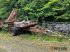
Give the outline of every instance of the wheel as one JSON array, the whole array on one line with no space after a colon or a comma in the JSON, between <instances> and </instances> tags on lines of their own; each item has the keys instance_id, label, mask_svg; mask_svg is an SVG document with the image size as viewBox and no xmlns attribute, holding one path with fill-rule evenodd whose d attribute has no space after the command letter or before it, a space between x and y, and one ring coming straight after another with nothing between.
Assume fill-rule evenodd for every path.
<instances>
[{"instance_id":1,"label":"wheel","mask_svg":"<svg viewBox=\"0 0 70 52\"><path fill-rule=\"evenodd\" d=\"M0 28L0 32L2 29L3 28Z\"/></svg>"},{"instance_id":2,"label":"wheel","mask_svg":"<svg viewBox=\"0 0 70 52\"><path fill-rule=\"evenodd\" d=\"M14 36L18 35L18 28L14 27L11 28L13 35Z\"/></svg>"}]
</instances>

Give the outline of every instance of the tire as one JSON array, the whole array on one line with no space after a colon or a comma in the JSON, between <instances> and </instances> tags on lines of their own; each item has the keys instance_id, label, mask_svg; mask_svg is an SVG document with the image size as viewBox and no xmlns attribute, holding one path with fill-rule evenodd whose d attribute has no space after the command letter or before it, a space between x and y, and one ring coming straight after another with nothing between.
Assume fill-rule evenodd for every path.
<instances>
[{"instance_id":1,"label":"tire","mask_svg":"<svg viewBox=\"0 0 70 52\"><path fill-rule=\"evenodd\" d=\"M0 32L2 29L3 28L0 28Z\"/></svg>"},{"instance_id":2,"label":"tire","mask_svg":"<svg viewBox=\"0 0 70 52\"><path fill-rule=\"evenodd\" d=\"M19 35L18 34L18 28L14 27L11 28L12 32L13 36Z\"/></svg>"}]
</instances>

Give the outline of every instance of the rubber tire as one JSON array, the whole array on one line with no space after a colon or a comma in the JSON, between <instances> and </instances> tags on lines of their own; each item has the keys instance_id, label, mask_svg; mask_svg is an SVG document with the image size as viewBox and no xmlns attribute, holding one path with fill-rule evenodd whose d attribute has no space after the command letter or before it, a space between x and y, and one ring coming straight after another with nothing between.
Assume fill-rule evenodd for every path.
<instances>
[{"instance_id":1,"label":"rubber tire","mask_svg":"<svg viewBox=\"0 0 70 52\"><path fill-rule=\"evenodd\" d=\"M14 36L18 35L18 28L14 27L11 28L12 30L13 37Z\"/></svg>"}]
</instances>

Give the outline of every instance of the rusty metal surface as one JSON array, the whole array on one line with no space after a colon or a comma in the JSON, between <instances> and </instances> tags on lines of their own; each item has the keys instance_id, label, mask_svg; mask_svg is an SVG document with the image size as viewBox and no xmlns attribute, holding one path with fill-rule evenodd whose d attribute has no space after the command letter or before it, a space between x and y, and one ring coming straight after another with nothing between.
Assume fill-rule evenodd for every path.
<instances>
[{"instance_id":1,"label":"rusty metal surface","mask_svg":"<svg viewBox=\"0 0 70 52\"><path fill-rule=\"evenodd\" d=\"M6 21L7 22L12 22L16 21L17 11L16 9L13 9L8 18Z\"/></svg>"},{"instance_id":2,"label":"rusty metal surface","mask_svg":"<svg viewBox=\"0 0 70 52\"><path fill-rule=\"evenodd\" d=\"M36 23L34 22L30 23L25 23L17 25L16 26L17 28L21 28L32 27L36 25Z\"/></svg>"},{"instance_id":3,"label":"rusty metal surface","mask_svg":"<svg viewBox=\"0 0 70 52\"><path fill-rule=\"evenodd\" d=\"M4 24L4 23L1 19L0 21L0 28L2 28Z\"/></svg>"}]
</instances>

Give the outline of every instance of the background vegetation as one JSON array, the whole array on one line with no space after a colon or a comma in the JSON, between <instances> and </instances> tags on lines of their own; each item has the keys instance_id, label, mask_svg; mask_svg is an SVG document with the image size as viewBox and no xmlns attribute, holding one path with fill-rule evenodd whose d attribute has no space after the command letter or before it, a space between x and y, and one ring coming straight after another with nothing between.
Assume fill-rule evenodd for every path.
<instances>
[{"instance_id":1,"label":"background vegetation","mask_svg":"<svg viewBox=\"0 0 70 52\"><path fill-rule=\"evenodd\" d=\"M53 21L60 21L69 22L70 20L70 0L0 0L0 19L4 19L3 20L7 18L8 18L9 15L13 8L16 8L18 11L18 16L17 16L19 20L23 20L29 18L27 19L34 20L40 22Z\"/></svg>"}]
</instances>

